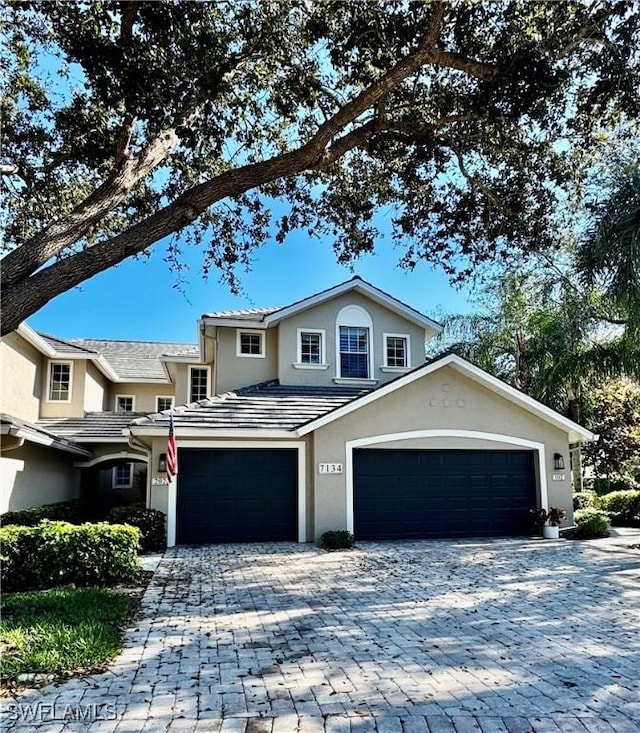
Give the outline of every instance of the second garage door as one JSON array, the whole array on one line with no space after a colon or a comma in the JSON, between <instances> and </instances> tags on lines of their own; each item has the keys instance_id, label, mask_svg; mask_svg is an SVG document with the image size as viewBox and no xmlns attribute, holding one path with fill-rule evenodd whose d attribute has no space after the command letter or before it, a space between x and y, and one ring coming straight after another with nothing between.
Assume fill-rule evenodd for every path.
<instances>
[{"instance_id":1,"label":"second garage door","mask_svg":"<svg viewBox=\"0 0 640 733\"><path fill-rule=\"evenodd\" d=\"M409 450L361 449L354 451L354 532L356 539L409 539L446 537L501 536L526 534L529 528L529 510L537 505L533 456L533 451L466 450Z\"/></svg>"},{"instance_id":2,"label":"second garage door","mask_svg":"<svg viewBox=\"0 0 640 733\"><path fill-rule=\"evenodd\" d=\"M297 541L297 449L200 449L180 448L179 453L179 468L177 486L177 543L192 544L226 542Z\"/></svg>"}]
</instances>

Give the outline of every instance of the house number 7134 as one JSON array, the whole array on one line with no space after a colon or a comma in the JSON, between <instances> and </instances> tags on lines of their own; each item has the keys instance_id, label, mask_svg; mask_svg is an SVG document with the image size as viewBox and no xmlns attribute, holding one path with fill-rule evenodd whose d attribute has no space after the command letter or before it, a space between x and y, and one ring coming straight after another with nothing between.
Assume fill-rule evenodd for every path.
<instances>
[{"instance_id":1,"label":"house number 7134","mask_svg":"<svg viewBox=\"0 0 640 733\"><path fill-rule=\"evenodd\" d=\"M343 473L343 463L318 463L319 474L339 474Z\"/></svg>"}]
</instances>

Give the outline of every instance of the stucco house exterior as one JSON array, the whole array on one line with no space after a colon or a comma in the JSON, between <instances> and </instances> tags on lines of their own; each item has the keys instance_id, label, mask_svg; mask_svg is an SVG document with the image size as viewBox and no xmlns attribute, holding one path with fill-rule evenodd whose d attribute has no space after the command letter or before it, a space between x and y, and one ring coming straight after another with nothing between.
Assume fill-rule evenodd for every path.
<instances>
[{"instance_id":1,"label":"stucco house exterior","mask_svg":"<svg viewBox=\"0 0 640 733\"><path fill-rule=\"evenodd\" d=\"M451 353L425 362L425 342L441 331L439 324L358 277L285 307L209 313L198 321L198 344L168 344L80 339L67 342L40 334L25 325L2 342L2 438L3 510L84 493L132 490L136 475L147 505L167 513L168 545L231 541L316 540L327 529L349 529L360 539L526 535L530 508L562 506L573 523L568 446L594 439L587 430ZM174 422L178 451L178 479L169 485L166 476L166 453L170 414Z\"/></svg>"}]
</instances>

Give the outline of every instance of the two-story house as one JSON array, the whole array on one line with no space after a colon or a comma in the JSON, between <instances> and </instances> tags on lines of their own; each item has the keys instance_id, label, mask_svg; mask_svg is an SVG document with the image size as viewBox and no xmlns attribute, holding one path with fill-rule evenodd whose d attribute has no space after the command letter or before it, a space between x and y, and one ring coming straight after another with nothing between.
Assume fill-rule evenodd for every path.
<instances>
[{"instance_id":1,"label":"two-story house","mask_svg":"<svg viewBox=\"0 0 640 733\"><path fill-rule=\"evenodd\" d=\"M167 513L168 544L231 541L314 540L327 529L350 529L358 539L488 536L526 534L531 507L561 505L572 516L568 445L593 439L592 433L451 353L426 362L424 343L440 331L439 324L358 277L286 307L210 313L198 321L198 345L76 340L67 344L36 334L56 353L43 355L39 392L32 397L30 430L47 433L68 466L79 472L83 492L116 489L114 482L131 483L125 474L139 464L146 468L144 489L147 505ZM178 450L178 480L167 484L166 455L170 413L174 421ZM68 412L52 414L51 395L66 395ZM75 396L73 384L83 382L83 396ZM19 458L27 443L7 454ZM15 440L24 429L18 425L10 435Z\"/></svg>"}]
</instances>

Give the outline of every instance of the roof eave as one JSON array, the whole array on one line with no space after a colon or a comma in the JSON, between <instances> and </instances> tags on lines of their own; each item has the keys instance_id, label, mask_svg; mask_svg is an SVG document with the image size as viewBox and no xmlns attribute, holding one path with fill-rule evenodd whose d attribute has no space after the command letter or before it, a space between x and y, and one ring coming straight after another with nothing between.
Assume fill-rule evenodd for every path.
<instances>
[{"instance_id":1,"label":"roof eave","mask_svg":"<svg viewBox=\"0 0 640 733\"><path fill-rule=\"evenodd\" d=\"M265 317L264 322L266 327L270 327L285 319L302 311L327 301L332 298L354 290L358 291L392 311L428 331L439 333L444 329L441 325L407 305L387 294L363 280L359 279L353 279L281 309Z\"/></svg>"},{"instance_id":2,"label":"roof eave","mask_svg":"<svg viewBox=\"0 0 640 733\"><path fill-rule=\"evenodd\" d=\"M450 366L512 402L523 408L566 433L570 442L590 442L596 439L595 435L590 431L542 404L458 356L454 354L449 354L439 359L428 363L374 390L299 427L296 434L303 436L326 425L431 373L446 366Z\"/></svg>"}]
</instances>

